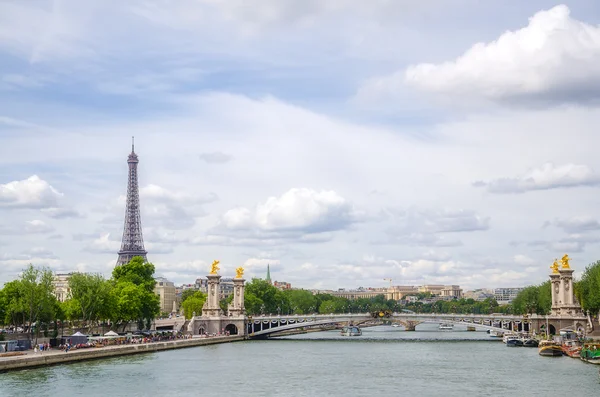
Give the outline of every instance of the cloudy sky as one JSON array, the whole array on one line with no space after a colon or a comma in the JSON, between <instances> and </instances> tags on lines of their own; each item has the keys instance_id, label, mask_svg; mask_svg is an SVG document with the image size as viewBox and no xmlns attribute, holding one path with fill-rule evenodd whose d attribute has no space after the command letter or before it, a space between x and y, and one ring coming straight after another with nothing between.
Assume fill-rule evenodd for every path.
<instances>
[{"instance_id":1,"label":"cloudy sky","mask_svg":"<svg viewBox=\"0 0 600 397\"><path fill-rule=\"evenodd\" d=\"M569 252L576 270L600 258L600 156L596 155L600 140L600 4L595 0L575 0L563 5L543 0L396 0L256 0L181 0L174 3L160 0L0 0L0 283L13 279L29 263L63 271L111 272L120 249L131 137L136 139L144 237L149 259L157 266L157 274L183 284L207 274L212 259L220 259L224 277L242 264L249 276L264 277L269 263L273 278L306 288L375 286L417 284L459 284L465 288L519 286L545 281L553 259Z\"/></svg>"}]
</instances>

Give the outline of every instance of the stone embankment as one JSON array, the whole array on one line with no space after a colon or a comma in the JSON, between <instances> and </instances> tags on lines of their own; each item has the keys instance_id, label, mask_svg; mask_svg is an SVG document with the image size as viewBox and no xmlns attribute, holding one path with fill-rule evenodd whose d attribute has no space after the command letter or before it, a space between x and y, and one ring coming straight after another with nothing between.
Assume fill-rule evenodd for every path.
<instances>
[{"instance_id":1,"label":"stone embankment","mask_svg":"<svg viewBox=\"0 0 600 397\"><path fill-rule=\"evenodd\" d=\"M167 350L200 346L240 341L246 340L244 336L224 336L220 337L198 338L165 341L142 344L118 345L99 348L89 348L73 350L66 352L58 350L53 350L42 353L36 353L29 351L25 355L4 357L0 357L0 373L7 371L62 364L112 357L135 354L157 352Z\"/></svg>"}]
</instances>

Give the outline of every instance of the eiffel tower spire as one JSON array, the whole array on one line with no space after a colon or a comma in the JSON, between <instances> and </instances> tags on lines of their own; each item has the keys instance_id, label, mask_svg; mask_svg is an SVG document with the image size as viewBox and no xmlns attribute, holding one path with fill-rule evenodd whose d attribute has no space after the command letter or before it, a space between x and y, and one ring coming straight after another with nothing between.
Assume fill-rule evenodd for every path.
<instances>
[{"instance_id":1,"label":"eiffel tower spire","mask_svg":"<svg viewBox=\"0 0 600 397\"><path fill-rule=\"evenodd\" d=\"M146 256L147 252L144 248L139 202L139 193L137 171L137 166L139 162L138 157L134 150L134 141L132 136L132 150L128 157L128 165L129 169L127 193L126 207L123 233L121 249L118 253L117 265L122 265L128 263L134 256L140 256L147 260Z\"/></svg>"}]
</instances>

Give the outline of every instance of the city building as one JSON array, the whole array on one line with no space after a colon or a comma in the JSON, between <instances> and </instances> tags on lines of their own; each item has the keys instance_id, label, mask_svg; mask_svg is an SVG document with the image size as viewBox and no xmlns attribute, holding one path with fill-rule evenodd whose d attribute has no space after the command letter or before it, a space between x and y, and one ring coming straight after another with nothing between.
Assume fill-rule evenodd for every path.
<instances>
[{"instance_id":1,"label":"city building","mask_svg":"<svg viewBox=\"0 0 600 397\"><path fill-rule=\"evenodd\" d=\"M219 288L219 300L225 299L232 295L234 290L234 283L233 278L224 278L226 277L220 279ZM208 294L208 279L201 278L197 278L194 283L181 289L183 290L188 289L192 289Z\"/></svg>"},{"instance_id":2,"label":"city building","mask_svg":"<svg viewBox=\"0 0 600 397\"><path fill-rule=\"evenodd\" d=\"M161 277L157 277L155 280L155 286L154 291L160 298L160 311L163 313L169 313L176 312L177 310L176 289L174 283L169 281L165 278Z\"/></svg>"},{"instance_id":3,"label":"city building","mask_svg":"<svg viewBox=\"0 0 600 397\"><path fill-rule=\"evenodd\" d=\"M430 293L433 295L441 295L441 291L443 290L445 286L443 285L423 285L418 287L418 292L421 293Z\"/></svg>"},{"instance_id":4,"label":"city building","mask_svg":"<svg viewBox=\"0 0 600 397\"><path fill-rule=\"evenodd\" d=\"M443 287L443 288L440 292L440 296L445 297L455 298L458 299L462 297L462 289L457 285L447 285Z\"/></svg>"},{"instance_id":5,"label":"city building","mask_svg":"<svg viewBox=\"0 0 600 397\"><path fill-rule=\"evenodd\" d=\"M291 284L286 282L280 281L274 281L273 286L281 290L287 290L291 289Z\"/></svg>"},{"instance_id":6,"label":"city building","mask_svg":"<svg viewBox=\"0 0 600 397\"><path fill-rule=\"evenodd\" d=\"M219 286L219 300L226 299L231 295L233 294L234 290L234 285L233 278L221 278Z\"/></svg>"},{"instance_id":7,"label":"city building","mask_svg":"<svg viewBox=\"0 0 600 397\"><path fill-rule=\"evenodd\" d=\"M519 292L523 290L523 287L513 287L509 288L496 288L494 291L494 296L499 305L509 304L515 299Z\"/></svg>"},{"instance_id":8,"label":"city building","mask_svg":"<svg viewBox=\"0 0 600 397\"><path fill-rule=\"evenodd\" d=\"M396 301L401 300L408 295L415 295L419 293L418 288L414 286L392 286L387 289L386 298L396 300Z\"/></svg>"},{"instance_id":9,"label":"city building","mask_svg":"<svg viewBox=\"0 0 600 397\"><path fill-rule=\"evenodd\" d=\"M466 299L472 299L476 301L483 301L489 298L495 298L494 292L493 290L485 289L475 289L477 290L467 291L463 293L463 298Z\"/></svg>"},{"instance_id":10,"label":"city building","mask_svg":"<svg viewBox=\"0 0 600 397\"><path fill-rule=\"evenodd\" d=\"M195 281L194 288L195 289L204 293L207 293L208 291L208 279L197 278Z\"/></svg>"},{"instance_id":11,"label":"city building","mask_svg":"<svg viewBox=\"0 0 600 397\"><path fill-rule=\"evenodd\" d=\"M379 295L386 295L387 291L387 288L357 288L359 289L351 290L339 289L338 291L322 292L318 293L327 293L331 295L336 297L340 297L352 300L363 298L373 298Z\"/></svg>"},{"instance_id":12,"label":"city building","mask_svg":"<svg viewBox=\"0 0 600 397\"><path fill-rule=\"evenodd\" d=\"M52 284L54 288L54 294L59 301L62 302L66 301L70 295L69 280L72 274L73 273L56 273L53 279Z\"/></svg>"},{"instance_id":13,"label":"city building","mask_svg":"<svg viewBox=\"0 0 600 397\"><path fill-rule=\"evenodd\" d=\"M340 297L352 300L362 298L373 298L379 295L384 295L385 299L398 301L405 300L405 297L418 295L420 293L429 293L440 299L458 299L462 297L463 292L459 285L425 285L421 286L392 286L388 288L366 288L360 287L356 289L348 290L341 288L336 291L330 290L312 290L312 294L329 294L333 296Z\"/></svg>"}]
</instances>

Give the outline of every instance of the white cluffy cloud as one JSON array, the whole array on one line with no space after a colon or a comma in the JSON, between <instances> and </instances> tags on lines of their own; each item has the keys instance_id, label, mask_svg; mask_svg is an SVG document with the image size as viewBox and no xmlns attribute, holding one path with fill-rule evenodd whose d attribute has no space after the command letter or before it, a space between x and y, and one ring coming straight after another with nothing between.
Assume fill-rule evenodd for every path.
<instances>
[{"instance_id":1,"label":"white cluffy cloud","mask_svg":"<svg viewBox=\"0 0 600 397\"><path fill-rule=\"evenodd\" d=\"M59 199L63 197L63 194L59 192L47 182L36 175L34 175L24 180L14 181L4 184L0 184L0 206L31 208L39 208L54 207Z\"/></svg>"},{"instance_id":2,"label":"white cluffy cloud","mask_svg":"<svg viewBox=\"0 0 600 397\"><path fill-rule=\"evenodd\" d=\"M600 177L590 168L584 165L568 164L556 166L552 163L545 163L539 168L535 168L521 176L513 178L501 178L493 180L489 182L477 181L473 185L477 187L486 187L490 193L523 193L528 191L543 190L584 186L594 186L600 184Z\"/></svg>"},{"instance_id":3,"label":"white cluffy cloud","mask_svg":"<svg viewBox=\"0 0 600 397\"><path fill-rule=\"evenodd\" d=\"M600 61L600 28L571 18L567 5L558 5L548 10L540 11L531 17L527 26L518 30L505 32L492 42L475 44L455 60L437 64L423 63L410 66L404 71L371 80L363 89L380 94L384 91L398 91L406 84L426 91L465 96L480 97L492 100L531 99L546 102L580 102L597 99L600 85L600 70L597 66Z\"/></svg>"},{"instance_id":4,"label":"white cluffy cloud","mask_svg":"<svg viewBox=\"0 0 600 397\"><path fill-rule=\"evenodd\" d=\"M242 207L235 208L228 211L222 217L223 224L227 229L235 230L256 229L262 231L302 231L310 233L340 230L357 220L357 213L349 202L334 191L319 191L303 188L293 188L279 197L270 197L263 203L258 205L253 209Z\"/></svg>"}]
</instances>

